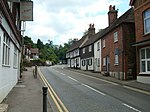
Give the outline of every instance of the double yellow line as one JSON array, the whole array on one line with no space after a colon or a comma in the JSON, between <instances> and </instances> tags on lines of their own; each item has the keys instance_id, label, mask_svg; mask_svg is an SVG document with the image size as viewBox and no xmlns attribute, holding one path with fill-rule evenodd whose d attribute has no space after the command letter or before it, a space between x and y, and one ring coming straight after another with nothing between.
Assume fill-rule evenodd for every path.
<instances>
[{"instance_id":1,"label":"double yellow line","mask_svg":"<svg viewBox=\"0 0 150 112\"><path fill-rule=\"evenodd\" d=\"M40 77L41 77L42 80L46 87L47 86L48 87L48 91L51 96L59 111L60 112L69 112L65 106L55 92L51 86L46 79L38 67L38 72Z\"/></svg>"}]
</instances>

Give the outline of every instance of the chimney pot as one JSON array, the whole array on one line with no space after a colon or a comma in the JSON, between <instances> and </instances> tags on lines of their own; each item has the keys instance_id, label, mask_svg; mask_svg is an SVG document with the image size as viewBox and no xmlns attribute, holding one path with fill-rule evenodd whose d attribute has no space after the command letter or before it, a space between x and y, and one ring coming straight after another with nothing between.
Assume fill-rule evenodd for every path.
<instances>
[{"instance_id":1,"label":"chimney pot","mask_svg":"<svg viewBox=\"0 0 150 112\"><path fill-rule=\"evenodd\" d=\"M112 9L112 5L109 6L109 11L113 10Z\"/></svg>"}]
</instances>

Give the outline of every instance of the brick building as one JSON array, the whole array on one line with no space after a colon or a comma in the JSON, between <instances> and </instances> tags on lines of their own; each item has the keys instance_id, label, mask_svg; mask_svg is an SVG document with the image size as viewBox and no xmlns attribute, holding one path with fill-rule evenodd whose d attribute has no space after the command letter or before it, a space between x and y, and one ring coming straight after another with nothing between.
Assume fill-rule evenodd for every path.
<instances>
[{"instance_id":1,"label":"brick building","mask_svg":"<svg viewBox=\"0 0 150 112\"><path fill-rule=\"evenodd\" d=\"M133 8L130 9L121 16L122 17L117 18L117 14L118 12L115 8L115 6L112 6L110 5L108 14L109 26L103 30L103 34L101 39L102 41L102 47L101 45L102 53L102 73L106 73L113 77L117 78L121 80L134 79L136 78L135 67L135 50L133 46L131 46L131 43L135 42L135 27L134 21Z\"/></svg>"},{"instance_id":2,"label":"brick building","mask_svg":"<svg viewBox=\"0 0 150 112\"><path fill-rule=\"evenodd\" d=\"M136 54L137 58L136 62L137 66L137 72L138 76L137 77L137 81L145 83L149 83L150 85L150 1L148 0L131 0L130 3L131 6L134 6L135 23L136 40L136 44L135 42L133 46L137 47L136 48Z\"/></svg>"}]
</instances>

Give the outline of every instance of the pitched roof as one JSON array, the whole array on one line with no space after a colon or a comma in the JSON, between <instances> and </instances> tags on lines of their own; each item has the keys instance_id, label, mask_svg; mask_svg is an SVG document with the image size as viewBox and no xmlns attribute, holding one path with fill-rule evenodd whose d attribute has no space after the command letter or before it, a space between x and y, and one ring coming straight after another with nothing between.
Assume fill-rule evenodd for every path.
<instances>
[{"instance_id":1,"label":"pitched roof","mask_svg":"<svg viewBox=\"0 0 150 112\"><path fill-rule=\"evenodd\" d=\"M79 48L79 47L83 42L87 36L89 34L84 35L80 40L79 40L73 43L67 52L69 52L78 48Z\"/></svg>"},{"instance_id":2,"label":"pitched roof","mask_svg":"<svg viewBox=\"0 0 150 112\"><path fill-rule=\"evenodd\" d=\"M106 35L112 30L121 24L125 22L129 22L134 23L134 13L133 8L131 8L127 11L113 23L108 27L107 27L101 31L97 33L91 37L89 39L82 47L84 47L94 43L95 42L99 39Z\"/></svg>"}]
</instances>

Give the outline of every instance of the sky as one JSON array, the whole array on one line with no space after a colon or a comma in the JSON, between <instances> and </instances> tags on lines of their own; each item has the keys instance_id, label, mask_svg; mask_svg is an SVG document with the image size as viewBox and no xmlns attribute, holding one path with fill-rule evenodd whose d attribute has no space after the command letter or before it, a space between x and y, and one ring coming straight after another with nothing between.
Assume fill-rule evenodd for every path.
<instances>
[{"instance_id":1,"label":"sky","mask_svg":"<svg viewBox=\"0 0 150 112\"><path fill-rule=\"evenodd\" d=\"M73 38L81 39L83 35L84 32L88 30L89 26L89 24L94 24L95 28L96 33L99 29L103 29L107 27L108 25L108 14L109 6L111 5L115 5L116 9L118 9L118 18L130 8L129 3L130 0L33 0L33 21L27 21L25 25L26 26L24 36L32 37L31 38L35 44L39 38L43 43L48 43L48 40L52 40L54 45L63 45L64 43L68 43L69 39L75 39Z\"/></svg>"}]
</instances>

